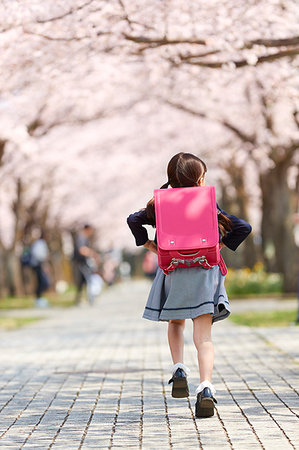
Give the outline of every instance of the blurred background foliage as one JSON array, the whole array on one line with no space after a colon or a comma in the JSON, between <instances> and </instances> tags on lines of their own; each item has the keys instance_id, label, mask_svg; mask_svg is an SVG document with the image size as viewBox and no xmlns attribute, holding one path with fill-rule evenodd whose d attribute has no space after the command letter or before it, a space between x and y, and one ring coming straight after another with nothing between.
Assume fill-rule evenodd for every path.
<instances>
[{"instance_id":1,"label":"blurred background foliage","mask_svg":"<svg viewBox=\"0 0 299 450\"><path fill-rule=\"evenodd\" d=\"M251 295L262 294L278 294L283 292L283 280L281 274L275 273L267 273L262 263L258 261L252 269L244 268L238 270L229 268L226 283L227 294L232 298L235 297L247 297Z\"/></svg>"},{"instance_id":2,"label":"blurred background foliage","mask_svg":"<svg viewBox=\"0 0 299 450\"><path fill-rule=\"evenodd\" d=\"M50 251L49 270L53 292L61 280L72 285L72 258L74 233L86 222L92 223L98 232L93 244L101 256L100 274L108 262L115 272L106 284L142 275L143 250L136 249L126 223L127 215L145 206L155 189L165 182L167 161L178 151L192 152L204 159L208 166L207 183L216 185L218 204L226 211L243 218L253 225L253 232L236 253L223 249L223 256L230 270L227 279L228 291L232 296L281 292L292 293L297 291L299 267L299 112L298 67L299 41L298 30L299 12L296 0L269 0L253 1L233 0L206 2L120 0L67 0L62 3L12 0L0 3L0 49L1 53L0 92L0 298L31 294L33 287L32 272L20 266L20 258L25 247L31 244L37 230L45 230Z\"/></svg>"}]
</instances>

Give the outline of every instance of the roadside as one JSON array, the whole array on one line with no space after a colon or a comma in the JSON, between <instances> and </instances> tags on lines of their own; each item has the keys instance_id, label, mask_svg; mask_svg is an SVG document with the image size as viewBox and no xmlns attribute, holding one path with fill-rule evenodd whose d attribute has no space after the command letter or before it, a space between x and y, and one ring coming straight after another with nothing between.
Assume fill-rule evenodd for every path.
<instances>
[{"instance_id":1,"label":"roadside","mask_svg":"<svg viewBox=\"0 0 299 450\"><path fill-rule=\"evenodd\" d=\"M213 325L213 338L215 345L215 368L213 380L217 390L217 412L211 419L194 419L195 391L199 378L195 351L192 338L192 322L187 321L185 337L185 363L192 369L189 378L190 398L177 400L171 397L171 389L168 385L171 363L167 340L167 325L143 320L141 316L150 284L142 281L119 284L106 290L94 307L50 309L44 311L47 319L11 332L0 331L1 370L0 376L0 446L7 448L40 448L87 449L91 448L182 449L204 448L214 450L219 448L241 450L248 449L299 448L298 427L298 398L299 392L298 351L299 327L286 327L266 330L236 325L227 320Z\"/></svg>"}]
</instances>

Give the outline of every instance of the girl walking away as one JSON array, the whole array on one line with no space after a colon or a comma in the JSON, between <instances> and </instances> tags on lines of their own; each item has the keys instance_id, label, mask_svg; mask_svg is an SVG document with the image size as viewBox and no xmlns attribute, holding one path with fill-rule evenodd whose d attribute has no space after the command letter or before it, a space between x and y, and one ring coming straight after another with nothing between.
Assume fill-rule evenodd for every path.
<instances>
[{"instance_id":1,"label":"girl walking away","mask_svg":"<svg viewBox=\"0 0 299 450\"><path fill-rule=\"evenodd\" d=\"M166 276L159 267L144 310L143 318L155 321L168 321L168 341L173 362L172 376L169 381L172 385L172 396L178 398L189 396L189 392L187 378L190 371L184 363L184 333L185 319L193 319L193 339L197 351L200 381L196 391L197 398L195 406L196 417L208 417L214 414L215 395L216 391L212 383L212 374L214 362L214 352L211 334L212 324L229 316L230 308L224 284L224 278L218 264L207 270L202 267L189 267L177 268ZM204 186L207 168L204 162L193 154L181 152L175 155L170 161L167 168L168 180L160 189ZM251 226L243 220L225 212L217 204L219 237L219 248L226 246L234 252L251 231ZM155 227L155 218L154 199L151 199L144 210L136 212L128 217L127 222L135 238L137 246L142 246L157 254L157 242L148 239L147 229L142 225L149 224Z\"/></svg>"}]
</instances>

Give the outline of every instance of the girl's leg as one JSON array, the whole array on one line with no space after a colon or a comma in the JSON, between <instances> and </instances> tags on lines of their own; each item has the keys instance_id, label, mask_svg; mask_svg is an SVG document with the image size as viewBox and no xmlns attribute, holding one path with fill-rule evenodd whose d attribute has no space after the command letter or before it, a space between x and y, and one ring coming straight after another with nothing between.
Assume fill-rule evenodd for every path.
<instances>
[{"instance_id":1,"label":"girl's leg","mask_svg":"<svg viewBox=\"0 0 299 450\"><path fill-rule=\"evenodd\" d=\"M184 351L184 337L185 319L177 319L175 320L170 320L168 327L168 340L172 358L174 364L183 363Z\"/></svg>"},{"instance_id":2,"label":"girl's leg","mask_svg":"<svg viewBox=\"0 0 299 450\"><path fill-rule=\"evenodd\" d=\"M173 361L172 373L172 377L169 381L169 383L173 383L172 388L172 396L175 398L183 398L189 396L189 392L187 380L187 375L189 375L189 371L188 367L184 365L183 361L184 355L184 334L185 320L176 319L178 320L170 320L168 328L168 337L169 345Z\"/></svg>"},{"instance_id":3,"label":"girl's leg","mask_svg":"<svg viewBox=\"0 0 299 450\"><path fill-rule=\"evenodd\" d=\"M212 320L212 316L209 314L204 314L193 319L193 337L194 343L196 347L198 355L198 361L200 376L200 383L206 380L211 382L212 378L212 374L214 362L214 350L211 336Z\"/></svg>"}]
</instances>

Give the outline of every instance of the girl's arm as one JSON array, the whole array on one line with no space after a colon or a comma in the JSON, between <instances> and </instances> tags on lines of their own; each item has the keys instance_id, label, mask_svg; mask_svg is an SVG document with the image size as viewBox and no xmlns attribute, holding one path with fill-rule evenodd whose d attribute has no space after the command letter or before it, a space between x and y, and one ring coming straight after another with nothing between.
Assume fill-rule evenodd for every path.
<instances>
[{"instance_id":1,"label":"girl's arm","mask_svg":"<svg viewBox=\"0 0 299 450\"><path fill-rule=\"evenodd\" d=\"M249 235L252 230L251 225L239 218L235 216L229 214L224 211L217 205L219 211L230 219L232 223L232 231L228 232L222 239L222 243L230 249L235 251L238 247L245 239Z\"/></svg>"},{"instance_id":2,"label":"girl's arm","mask_svg":"<svg viewBox=\"0 0 299 450\"><path fill-rule=\"evenodd\" d=\"M148 241L148 234L146 228L142 225L149 224L149 223L145 209L132 214L127 218L127 222L130 229L135 238L135 241L137 246L141 246L147 243Z\"/></svg>"}]
</instances>

